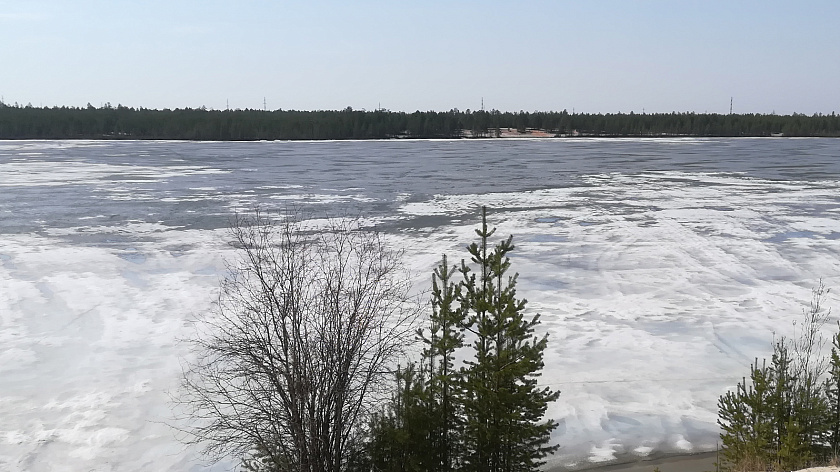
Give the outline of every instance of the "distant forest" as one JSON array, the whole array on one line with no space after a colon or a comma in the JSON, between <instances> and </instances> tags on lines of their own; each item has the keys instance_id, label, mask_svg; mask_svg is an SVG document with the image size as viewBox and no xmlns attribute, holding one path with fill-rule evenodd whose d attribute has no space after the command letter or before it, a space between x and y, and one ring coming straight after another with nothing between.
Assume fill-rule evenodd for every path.
<instances>
[{"instance_id":1,"label":"distant forest","mask_svg":"<svg viewBox=\"0 0 840 472\"><path fill-rule=\"evenodd\" d=\"M408 113L383 110L368 111L349 108L340 111L246 110L170 109L159 110L106 105L99 107L39 107L4 104L0 101L0 139L166 139L189 140L291 140L490 137L525 135L539 129L541 136L574 137L672 137L676 136L719 137L758 137L767 136L840 137L840 115L813 115L661 113L647 114L587 114L562 112L516 112L453 110L442 112L429 111Z\"/></svg>"}]
</instances>

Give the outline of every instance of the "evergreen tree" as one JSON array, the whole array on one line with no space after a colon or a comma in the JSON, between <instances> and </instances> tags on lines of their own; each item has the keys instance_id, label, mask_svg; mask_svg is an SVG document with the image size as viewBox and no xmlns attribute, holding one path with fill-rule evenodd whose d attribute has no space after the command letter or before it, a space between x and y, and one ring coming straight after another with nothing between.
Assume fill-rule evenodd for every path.
<instances>
[{"instance_id":1,"label":"evergreen tree","mask_svg":"<svg viewBox=\"0 0 840 472\"><path fill-rule=\"evenodd\" d=\"M763 363L759 369L757 361L751 368L750 382L741 381L734 392L728 392L719 399L719 423L723 431L721 435L724 447L724 464L734 470L756 470L771 465L782 470L794 470L807 466L816 458L825 456L823 449L826 427L827 407L825 399L820 392L814 392L811 378L798 378L797 360L790 350L790 344L784 337L775 343L770 367Z\"/></svg>"},{"instance_id":2,"label":"evergreen tree","mask_svg":"<svg viewBox=\"0 0 840 472\"><path fill-rule=\"evenodd\" d=\"M456 470L505 472L534 471L543 463L541 459L558 448L549 445L550 433L557 425L554 421L543 419L549 402L556 400L560 393L536 386L543 364L543 353L547 345L547 338L533 335L540 316L527 319L523 316L526 302L516 297L516 275L508 276L510 264L507 254L514 249L511 237L489 250L488 240L495 230L487 230L486 209L482 210L482 228L476 231L481 239L467 248L477 269L475 275L463 260L459 269L464 279L455 284L456 267L450 267L445 256L432 275L432 311L427 329L417 332L425 345L419 369L412 365L397 375L397 391L387 407L371 424L365 460L354 464L357 470L391 471L395 472ZM472 357L457 367L457 359L464 358L465 330L470 333Z\"/></svg>"},{"instance_id":3,"label":"evergreen tree","mask_svg":"<svg viewBox=\"0 0 840 472\"><path fill-rule=\"evenodd\" d=\"M834 455L840 441L840 350L840 338L836 338L828 364L821 354L823 341L820 333L829 313L822 309L821 305L828 291L821 282L814 291L810 309L805 311L803 322L798 328L796 337L791 341L783 337L774 343L771 364L768 368L764 362L759 369L757 361L751 367L750 384L744 379L733 392L728 392L719 398L719 423L723 431L721 435L724 445L724 466L734 470L758 470L767 466L780 470L794 470L808 466L817 461L824 461ZM827 366L829 377L822 381Z\"/></svg>"},{"instance_id":4,"label":"evergreen tree","mask_svg":"<svg viewBox=\"0 0 840 472\"><path fill-rule=\"evenodd\" d=\"M423 357L429 368L429 414L433 423L428 453L433 457L434 471L450 471L459 463L460 429L463 422L461 416L460 373L455 367L455 353L463 344L464 311L460 305L461 291L461 284L455 284L451 277L457 272L454 266L450 267L445 254L440 264L433 272L432 281L432 309L428 336L422 331L418 332L426 347L423 353Z\"/></svg>"},{"instance_id":5,"label":"evergreen tree","mask_svg":"<svg viewBox=\"0 0 840 472\"><path fill-rule=\"evenodd\" d=\"M482 227L476 232L480 240L467 247L472 261L478 268L474 274L463 260L460 268L464 278L463 308L468 312L464 326L473 336L474 359L467 361L464 369L465 459L466 470L480 471L537 471L543 457L558 447L549 445L550 433L558 425L552 420L542 420L548 404L558 398L559 392L537 387L537 379L543 366L543 352L547 344L547 336L538 339L533 333L539 322L538 315L527 321L524 316L526 301L516 298L516 275L507 276L510 263L507 254L514 249L511 237L488 250L488 240L495 231L487 228L486 208L482 208Z\"/></svg>"},{"instance_id":6,"label":"evergreen tree","mask_svg":"<svg viewBox=\"0 0 840 472\"><path fill-rule=\"evenodd\" d=\"M428 447L431 430L428 404L429 393L426 387L428 379L423 376L423 368L418 369L413 363L405 368L396 370L396 388L392 399L382 412L373 416L370 426L370 436L367 446L366 460L360 461L352 465L351 469L384 472L422 472L436 470L433 458L429 454Z\"/></svg>"},{"instance_id":7,"label":"evergreen tree","mask_svg":"<svg viewBox=\"0 0 840 472\"><path fill-rule=\"evenodd\" d=\"M737 384L735 391L729 391L720 397L718 403L719 416L717 421L722 430L721 438L723 445L721 470L764 470L772 460L771 448L774 442L774 407L772 381L772 373L764 361L760 366L757 359L750 367L750 384L744 379Z\"/></svg>"},{"instance_id":8,"label":"evergreen tree","mask_svg":"<svg viewBox=\"0 0 840 472\"><path fill-rule=\"evenodd\" d=\"M773 441L773 448L769 451L773 461L777 466L787 470L796 469L810 460L810 443L806 437L806 431L804 427L805 411L804 406L808 403L801 393L805 391L800 388L794 373L794 361L791 357L787 340L783 337L774 344L774 349L770 371L772 415L774 427L772 431Z\"/></svg>"},{"instance_id":9,"label":"evergreen tree","mask_svg":"<svg viewBox=\"0 0 840 472\"><path fill-rule=\"evenodd\" d=\"M826 380L824 388L827 401L828 415L827 414L829 436L828 441L831 457L837 457L840 453L840 322L838 322L838 331L832 338L832 345L829 363L828 377Z\"/></svg>"}]
</instances>

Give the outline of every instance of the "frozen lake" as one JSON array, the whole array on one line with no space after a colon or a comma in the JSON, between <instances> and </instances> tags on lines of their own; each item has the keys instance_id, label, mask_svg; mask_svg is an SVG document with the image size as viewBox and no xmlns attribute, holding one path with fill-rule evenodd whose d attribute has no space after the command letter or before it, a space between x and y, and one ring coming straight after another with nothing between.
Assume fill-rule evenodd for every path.
<instances>
[{"instance_id":1,"label":"frozen lake","mask_svg":"<svg viewBox=\"0 0 840 472\"><path fill-rule=\"evenodd\" d=\"M190 333L189 320L210 309L229 249L225 230L231 215L259 204L265 209L301 208L316 215L361 214L405 249L419 288L424 288L442 251L459 260L478 220L477 206L487 205L500 235L514 234L513 270L520 273L519 294L529 300L529 311L542 313L542 328L551 333L543 381L563 391L548 413L562 424L553 437L562 446L552 465L605 461L622 454L714 450L717 437L716 404L718 396L744 376L753 357L769 355L773 333L790 334L819 278L840 291L840 139L581 140L512 140L202 143L182 142L0 141L0 469L33 471L230 470L232 463L208 467L172 433L168 392L176 389L184 347L177 339ZM827 305L839 310L833 291Z\"/></svg>"}]
</instances>

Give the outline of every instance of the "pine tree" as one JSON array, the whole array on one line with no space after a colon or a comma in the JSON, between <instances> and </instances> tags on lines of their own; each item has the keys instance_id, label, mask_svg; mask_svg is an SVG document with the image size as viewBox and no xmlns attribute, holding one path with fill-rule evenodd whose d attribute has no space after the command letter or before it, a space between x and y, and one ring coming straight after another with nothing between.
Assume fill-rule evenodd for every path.
<instances>
[{"instance_id":1,"label":"pine tree","mask_svg":"<svg viewBox=\"0 0 840 472\"><path fill-rule=\"evenodd\" d=\"M773 438L773 446L770 452L773 462L783 469L788 470L796 469L810 459L809 443L805 437L805 429L803 425L803 406L807 403L802 397L803 390L799 388L798 380L794 374L794 361L791 357L787 339L783 337L775 342L770 371L770 379L773 426L772 434Z\"/></svg>"},{"instance_id":2,"label":"pine tree","mask_svg":"<svg viewBox=\"0 0 840 472\"><path fill-rule=\"evenodd\" d=\"M495 230L487 230L486 210L482 211L482 228L476 231L481 240L467 247L477 272L475 275L463 260L459 267L464 279L457 284L453 280L457 268L449 266L445 255L432 276L432 311L427 329L417 332L425 345L419 369L413 366L399 372L397 392L388 406L371 424L366 460L355 464L356 470L407 471L445 471L454 470L503 472L536 471L542 463L541 459L558 448L549 445L550 433L557 425L553 420L543 420L548 404L560 394L536 385L543 366L543 353L547 345L547 338L533 335L540 319L538 315L528 320L524 315L526 302L516 297L516 275L508 276L510 264L507 254L514 249L511 237L489 250L488 240ZM469 332L471 353L464 353L465 331Z\"/></svg>"},{"instance_id":3,"label":"pine tree","mask_svg":"<svg viewBox=\"0 0 840 472\"><path fill-rule=\"evenodd\" d=\"M542 463L541 458L556 450L557 446L549 446L550 432L558 426L553 420L542 420L549 403L557 399L560 393L536 386L543 364L543 353L547 345L547 336L539 338L534 335L535 328L539 323L539 315L527 320L523 317L526 301L516 298L516 275L506 275L511 264L507 254L514 249L511 236L494 247L493 251L488 249L488 240L495 231L487 228L486 208L482 208L482 228L476 231L479 241L467 247L472 261L478 268L474 274L463 260L460 268L464 278L463 308L468 312L464 326L473 336L474 359L465 362L464 381L465 446L467 450L465 460L466 469L478 471L535 471Z\"/></svg>"},{"instance_id":4,"label":"pine tree","mask_svg":"<svg viewBox=\"0 0 840 472\"><path fill-rule=\"evenodd\" d=\"M829 435L828 442L830 449L829 453L832 457L836 457L840 455L840 322L838 322L838 331L832 338L832 347L829 361L828 376L825 383L824 389L827 402L828 412L827 418Z\"/></svg>"},{"instance_id":5,"label":"pine tree","mask_svg":"<svg viewBox=\"0 0 840 472\"><path fill-rule=\"evenodd\" d=\"M814 291L810 309L804 312L805 318L792 341L783 337L773 343L773 353L770 368L764 363L758 368L758 362L751 366L750 384L744 379L733 392L728 392L719 399L719 423L723 431L721 435L724 445L724 466L738 470L756 470L769 465L778 470L792 470L805 467L817 461L824 461L834 455L840 441L840 350L840 338L834 339L831 359L827 362L821 355L823 341L820 333L829 313L820 307L828 291L821 282ZM828 378L821 384L825 372L828 366Z\"/></svg>"},{"instance_id":6,"label":"pine tree","mask_svg":"<svg viewBox=\"0 0 840 472\"><path fill-rule=\"evenodd\" d=\"M720 397L718 403L719 416L718 423L722 428L721 438L723 445L721 470L763 470L773 461L774 435L774 407L772 381L772 373L764 361L760 366L757 359L750 367L750 384L744 379L737 384L735 391L729 391Z\"/></svg>"},{"instance_id":7,"label":"pine tree","mask_svg":"<svg viewBox=\"0 0 840 472\"><path fill-rule=\"evenodd\" d=\"M388 472L423 472L436 470L433 462L428 453L428 448L431 426L428 404L429 393L426 387L428 379L423 376L424 369L410 363L406 368L396 369L396 389L391 400L381 412L372 417L365 460L351 466L350 470Z\"/></svg>"},{"instance_id":8,"label":"pine tree","mask_svg":"<svg viewBox=\"0 0 840 472\"><path fill-rule=\"evenodd\" d=\"M460 306L461 286L453 282L452 277L457 269L449 266L445 254L440 264L433 272L432 281L432 312L430 319L428 336L422 331L418 332L426 347L422 355L429 367L429 415L433 422L431 433L429 454L433 457L434 471L451 471L460 461L460 427L463 422L461 416L460 373L455 367L455 352L463 346L463 334L464 312Z\"/></svg>"}]
</instances>

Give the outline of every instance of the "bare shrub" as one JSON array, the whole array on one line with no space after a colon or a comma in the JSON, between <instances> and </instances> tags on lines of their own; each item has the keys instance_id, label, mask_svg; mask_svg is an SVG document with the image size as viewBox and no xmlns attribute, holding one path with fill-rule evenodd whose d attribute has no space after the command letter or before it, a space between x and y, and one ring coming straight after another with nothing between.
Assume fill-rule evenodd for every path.
<instances>
[{"instance_id":1,"label":"bare shrub","mask_svg":"<svg viewBox=\"0 0 840 472\"><path fill-rule=\"evenodd\" d=\"M222 283L216 311L202 321L195 340L196 358L184 368L182 392L178 399L184 417L190 421L188 441L201 445L211 458L241 457L245 470L343 471L355 452L360 429L389 382L392 365L412 339L419 306L409 295L409 277L401 261L401 252L388 249L380 234L361 229L357 221L332 220L319 229L290 214L276 221L258 211L251 217L237 217L230 229L240 256L228 265L229 275Z\"/></svg>"}]
</instances>

